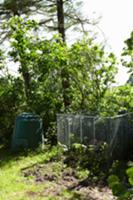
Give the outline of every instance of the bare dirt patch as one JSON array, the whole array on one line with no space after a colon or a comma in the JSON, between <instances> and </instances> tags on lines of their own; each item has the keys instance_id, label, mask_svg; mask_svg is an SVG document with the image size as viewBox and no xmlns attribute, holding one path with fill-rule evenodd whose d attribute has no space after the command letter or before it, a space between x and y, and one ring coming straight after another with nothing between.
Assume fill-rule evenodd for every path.
<instances>
[{"instance_id":1,"label":"bare dirt patch","mask_svg":"<svg viewBox=\"0 0 133 200\"><path fill-rule=\"evenodd\" d=\"M112 194L110 189L106 186L100 184L96 185L91 185L89 181L88 183L86 178L86 180L79 180L75 175L75 170L69 167L70 168L64 168L60 163L52 162L34 166L26 169L22 171L24 177L27 178L32 176L35 182L35 184L43 184L44 186L44 190L39 192L38 191L38 196L51 198L59 200L75 200L73 199L80 200L112 200L116 199ZM32 197L37 196L37 192L29 192L31 191L27 192L27 195Z\"/></svg>"}]
</instances>

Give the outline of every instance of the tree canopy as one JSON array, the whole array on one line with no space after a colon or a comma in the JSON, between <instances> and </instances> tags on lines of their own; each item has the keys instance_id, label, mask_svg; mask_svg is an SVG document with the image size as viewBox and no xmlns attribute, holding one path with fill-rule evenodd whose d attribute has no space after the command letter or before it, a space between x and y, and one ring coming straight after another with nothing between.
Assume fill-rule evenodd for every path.
<instances>
[{"instance_id":1,"label":"tree canopy","mask_svg":"<svg viewBox=\"0 0 133 200\"><path fill-rule=\"evenodd\" d=\"M93 38L85 34L82 38L75 41L72 45L68 45L65 41L65 36L58 30L59 35L53 35L50 40L37 34L40 29L40 22L38 23L32 19L26 18L17 14L4 23L4 27L6 31L8 30L7 39L8 37L9 48L4 52L0 52L1 67L0 68L1 72L0 81L1 81L0 94L1 110L3 119L3 124L1 127L1 132L3 132L3 126L7 127L8 131L12 130L12 126L14 118L17 114L24 111L29 112L34 112L40 115L45 122L45 133L51 130L52 125L56 120L56 114L59 113L75 112L82 113L89 113L92 115L102 115L107 116L117 114L121 108L132 111L132 87L127 82L126 86L113 88L118 62L113 52L107 52L105 45L99 43ZM122 63L130 69L130 73L132 73L132 33L131 38L125 41L126 45L123 51L123 58ZM18 66L18 70L17 77L10 75L5 61L8 59ZM56 1L48 1L47 4L49 9L52 2L51 9L54 8L53 12L56 13L57 27L59 29L58 25L60 19L58 18L57 5L53 4ZM64 24L63 26L65 34L65 12L70 10L70 1L63 1L63 5L68 4L69 9L65 11L66 6L63 9ZM8 128L6 125L8 119L9 121ZM130 59L126 60L127 55ZM41 1L37 1L36 3L41 3ZM3 69L6 74L2 73ZM7 102L5 107L4 101ZM10 109L10 114L7 113ZM52 14L51 10L48 12ZM5 83L7 86L5 89Z\"/></svg>"}]
</instances>

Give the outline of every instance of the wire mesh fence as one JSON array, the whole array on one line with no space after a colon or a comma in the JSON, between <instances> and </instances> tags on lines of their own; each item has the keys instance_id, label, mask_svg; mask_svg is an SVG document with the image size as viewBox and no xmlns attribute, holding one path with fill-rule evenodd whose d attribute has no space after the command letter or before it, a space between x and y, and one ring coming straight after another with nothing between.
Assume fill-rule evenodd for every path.
<instances>
[{"instance_id":1,"label":"wire mesh fence","mask_svg":"<svg viewBox=\"0 0 133 200\"><path fill-rule=\"evenodd\" d=\"M127 154L131 147L132 149L133 147L133 113L125 113L127 114L120 115L113 117L97 117L85 115L60 114L57 115L57 129L58 141L63 144L69 146L70 146L74 143L81 143L86 145L93 144L95 145L100 143L105 142L108 144L109 154L111 156L115 155L121 157L122 157Z\"/></svg>"}]
</instances>

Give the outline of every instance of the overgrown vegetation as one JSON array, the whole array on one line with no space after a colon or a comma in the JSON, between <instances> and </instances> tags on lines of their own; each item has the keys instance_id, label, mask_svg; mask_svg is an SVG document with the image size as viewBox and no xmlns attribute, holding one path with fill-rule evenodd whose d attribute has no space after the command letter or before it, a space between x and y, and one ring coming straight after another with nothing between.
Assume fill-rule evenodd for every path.
<instances>
[{"instance_id":1,"label":"overgrown vegetation","mask_svg":"<svg viewBox=\"0 0 133 200\"><path fill-rule=\"evenodd\" d=\"M108 200L115 199L116 195L120 200L128 200L132 199L133 192L132 189L132 183L133 173L132 162L128 163L129 168L126 170L127 166L123 161L117 161L109 162L107 155L107 145L103 143L103 144L96 146L92 145L86 146L79 144L73 144L72 148L69 149L65 146L58 145L51 148L51 147L46 146L43 150L39 149L33 152L27 151L27 150L20 153L12 153L7 150L1 149L0 153L0 157L1 176L2 177L0 185L1 187L1 199L5 200L12 198L19 200L20 199L46 199L46 200L51 199L53 200L58 199L74 199L74 198L87 200L91 199L94 200L103 199L103 197ZM112 189L114 196L112 195L110 190L107 187L108 183L111 189Z\"/></svg>"},{"instance_id":2,"label":"overgrown vegetation","mask_svg":"<svg viewBox=\"0 0 133 200\"><path fill-rule=\"evenodd\" d=\"M44 150L38 150L35 152L25 152L18 154L9 153L9 151L1 149L0 155L1 163L0 165L1 169L1 181L0 185L1 189L0 194L1 200L14 199L18 200L23 199L29 200L30 199L43 199L50 200L62 199L71 200L76 198L80 200L99 199L99 195L109 200L114 199L110 191L103 182L99 182L92 178L91 170L94 167L92 162L95 161L95 157L91 159L88 163L91 166L84 166L80 165L79 168L76 161L68 164L66 160L70 154L71 157L72 152L78 151L81 152L81 146L77 148L77 144L71 150L71 151L59 145L49 149L47 146ZM98 169L94 169L93 169L93 173L96 170L96 174ZM77 168L73 167L74 162ZM93 149L93 156L95 153ZM98 177L100 179L100 173Z\"/></svg>"},{"instance_id":3,"label":"overgrown vegetation","mask_svg":"<svg viewBox=\"0 0 133 200\"><path fill-rule=\"evenodd\" d=\"M3 45L0 51L0 143L5 147L10 147L11 137L14 126L15 117L22 112L32 112L40 115L43 120L45 141L50 147L46 148L42 151L34 152L25 151L19 155L14 154L1 148L0 159L1 175L0 190L0 199L25 199L72 199L100 199L92 196L89 187L98 185L98 188L104 188L108 183L114 194L119 199L127 200L133 198L133 172L132 155L130 162L121 160L109 162L108 155L108 146L104 143L97 145L92 145L74 144L68 149L57 145L56 122L56 113L89 113L90 115L109 116L113 116L119 113L129 112L133 112L133 32L126 41L121 57L121 64L129 69L130 78L124 86L113 86L118 69L118 62L116 56L111 52L107 52L105 43L99 43L91 36L86 34L86 30L84 25L89 24L94 25L98 23L95 20L91 21L83 16L79 9L82 3L81 1L56 0L42 1L23 1L5 0L0 6L2 9L0 14L1 18L0 26L2 31L1 40ZM82 30L82 37L71 44L67 44L67 31L73 28ZM41 19L39 23L31 19L37 10ZM9 68L13 71L16 66L18 69L16 75L11 75ZM50 40L46 35L47 30L50 34ZM58 34L53 35L53 31ZM113 199L112 194L109 199ZM129 152L130 156L133 153ZM87 191L84 190L86 186Z\"/></svg>"},{"instance_id":4,"label":"overgrown vegetation","mask_svg":"<svg viewBox=\"0 0 133 200\"><path fill-rule=\"evenodd\" d=\"M45 134L51 128L51 124L56 121L56 113L69 112L88 112L93 115L95 114L107 116L116 114L120 110L125 109L132 112L132 87L128 85L111 90L111 85L114 81L117 70L117 62L113 53L106 53L103 46L96 44L92 38L86 37L81 40L76 42L69 48L58 36L55 36L49 40L33 36L38 27L37 22L28 20L26 21L19 17L14 17L5 25L10 31L10 44L11 48L8 52L8 57L18 64L18 77L13 77L7 72L1 78L1 98L2 112L4 116L2 119L6 117L10 126L4 126L12 132L12 128L13 120L18 113L25 111L38 113L43 119L45 124L44 129ZM64 74L69 74L69 88L68 85L68 77ZM8 116L10 106L10 114L13 113L12 117ZM6 107L3 102L3 101L7 102ZM4 87L6 83L9 87ZM5 125L7 122L2 120ZM2 129L1 127L1 133L4 133ZM7 129L5 132L9 132ZM68 97L69 103L67 100Z\"/></svg>"},{"instance_id":5,"label":"overgrown vegetation","mask_svg":"<svg viewBox=\"0 0 133 200\"><path fill-rule=\"evenodd\" d=\"M105 181L108 176L107 170L109 170L109 163L107 151L107 146L105 143L101 143L103 144L84 146L86 145L77 144L73 144L66 154L65 164L66 163L69 167L69 165L74 168L86 170L90 170L89 171L88 181L97 182L99 181L104 183L107 181Z\"/></svg>"}]
</instances>

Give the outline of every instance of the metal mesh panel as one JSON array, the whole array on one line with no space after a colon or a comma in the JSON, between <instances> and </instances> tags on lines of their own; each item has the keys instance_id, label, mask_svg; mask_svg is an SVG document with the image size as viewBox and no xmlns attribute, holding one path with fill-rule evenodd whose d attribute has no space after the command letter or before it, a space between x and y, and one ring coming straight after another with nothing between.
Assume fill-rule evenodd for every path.
<instances>
[{"instance_id":1,"label":"metal mesh panel","mask_svg":"<svg viewBox=\"0 0 133 200\"><path fill-rule=\"evenodd\" d=\"M82 143L86 145L90 143L94 143L95 141L95 128L94 123L95 119L94 117L82 116L82 121L81 119L82 125L82 127L80 128L82 132Z\"/></svg>"},{"instance_id":2,"label":"metal mesh panel","mask_svg":"<svg viewBox=\"0 0 133 200\"><path fill-rule=\"evenodd\" d=\"M100 142L107 142L107 143L109 147L109 152L110 156L115 155L122 156L127 153L127 152L133 145L133 113L129 113L129 114L120 115L115 117L101 118L84 115L70 115L58 114L57 117L57 127L58 141L61 143L69 146L74 143L82 143L86 145L91 144L96 144Z\"/></svg>"}]
</instances>

